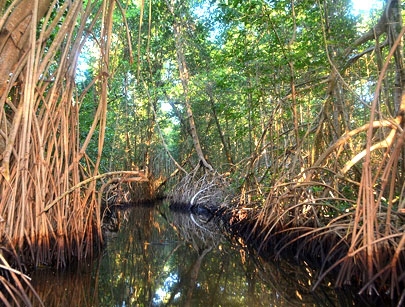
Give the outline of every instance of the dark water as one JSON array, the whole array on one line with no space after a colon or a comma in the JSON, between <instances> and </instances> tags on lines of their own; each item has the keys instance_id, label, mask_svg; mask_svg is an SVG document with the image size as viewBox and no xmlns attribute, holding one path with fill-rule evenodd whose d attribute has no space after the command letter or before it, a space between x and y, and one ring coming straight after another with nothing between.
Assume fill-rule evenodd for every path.
<instances>
[{"instance_id":1,"label":"dark water","mask_svg":"<svg viewBox=\"0 0 405 307\"><path fill-rule=\"evenodd\" d=\"M107 238L107 246L101 257L89 263L81 264L79 268L63 272L55 272L45 269L36 271L32 278L32 282L46 306L350 306L357 305L354 299L346 293L335 291L327 285L321 285L315 292L310 291L315 274L309 267L288 262L267 263L256 256L250 256L242 241L226 239L217 223L195 215L170 211L166 203L156 206L138 206L115 212Z\"/></svg>"}]
</instances>

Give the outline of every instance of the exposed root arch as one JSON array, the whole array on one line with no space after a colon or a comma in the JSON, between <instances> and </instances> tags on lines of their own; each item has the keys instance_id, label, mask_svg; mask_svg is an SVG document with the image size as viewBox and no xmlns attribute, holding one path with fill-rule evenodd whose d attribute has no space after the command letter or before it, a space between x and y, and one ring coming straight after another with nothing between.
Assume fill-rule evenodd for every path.
<instances>
[{"instance_id":1,"label":"exposed root arch","mask_svg":"<svg viewBox=\"0 0 405 307\"><path fill-rule=\"evenodd\" d=\"M228 194L229 184L227 177L217 172L204 171L206 170L200 167L197 167L193 172L189 173L184 177L182 179L173 190L169 196L173 205L179 206L185 208L194 208L203 207L207 209L213 209L219 207L227 197Z\"/></svg>"}]
</instances>

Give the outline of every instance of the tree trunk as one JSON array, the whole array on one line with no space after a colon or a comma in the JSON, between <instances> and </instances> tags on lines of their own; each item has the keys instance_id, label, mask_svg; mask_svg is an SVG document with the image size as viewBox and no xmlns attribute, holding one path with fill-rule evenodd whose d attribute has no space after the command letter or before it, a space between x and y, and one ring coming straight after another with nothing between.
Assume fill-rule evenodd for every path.
<instances>
[{"instance_id":1,"label":"tree trunk","mask_svg":"<svg viewBox=\"0 0 405 307\"><path fill-rule=\"evenodd\" d=\"M208 94L212 112L214 119L218 132L221 142L223 146L227 162L232 166L234 165L233 159L230 151L230 147L229 143L226 142L225 137L220 124L217 114L214 102L214 97L213 99L211 89L207 90Z\"/></svg>"},{"instance_id":2,"label":"tree trunk","mask_svg":"<svg viewBox=\"0 0 405 307\"><path fill-rule=\"evenodd\" d=\"M174 9L174 1L167 1L167 3L169 10L172 14L174 16L173 29L175 40L176 49L178 66L184 94L184 100L189 123L194 146L199 159L203 166L213 172L213 167L208 163L204 156L198 136L193 114L190 101L188 90L189 74L188 75L187 63L184 55L183 46L182 29L181 24L176 17Z\"/></svg>"},{"instance_id":3,"label":"tree trunk","mask_svg":"<svg viewBox=\"0 0 405 307\"><path fill-rule=\"evenodd\" d=\"M0 20L0 96L1 98L9 85L9 81L14 73L15 74L14 70L25 52L27 52L29 45L30 30L32 19L32 14L36 1L28 0L21 1L17 1L17 5L14 8L10 6L7 10L12 11L6 20ZM51 1L49 0L38 0L37 22L45 15L49 8Z\"/></svg>"}]
</instances>

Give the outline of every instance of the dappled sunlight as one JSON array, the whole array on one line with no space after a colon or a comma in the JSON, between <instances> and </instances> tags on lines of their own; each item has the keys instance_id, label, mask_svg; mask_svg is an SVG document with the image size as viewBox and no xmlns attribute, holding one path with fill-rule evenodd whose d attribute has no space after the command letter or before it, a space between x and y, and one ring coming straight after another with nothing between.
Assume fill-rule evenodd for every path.
<instances>
[{"instance_id":1,"label":"dappled sunlight","mask_svg":"<svg viewBox=\"0 0 405 307\"><path fill-rule=\"evenodd\" d=\"M322 1L261 0L249 1L224 0L180 1L170 0L130 1L90 0L86 1L16 0L1 1L0 10L0 252L0 302L28 305L38 300L27 276L32 273L46 305L65 305L69 298L66 289L75 294L73 304L78 306L177 305L187 306L202 305L311 305L321 298L332 304L352 305L361 299L402 304L405 300L405 161L405 86L403 40L405 35L403 2L397 1L326 0ZM347 288L362 294L348 297L330 288ZM155 207L150 205L163 198L171 203Z\"/></svg>"}]
</instances>

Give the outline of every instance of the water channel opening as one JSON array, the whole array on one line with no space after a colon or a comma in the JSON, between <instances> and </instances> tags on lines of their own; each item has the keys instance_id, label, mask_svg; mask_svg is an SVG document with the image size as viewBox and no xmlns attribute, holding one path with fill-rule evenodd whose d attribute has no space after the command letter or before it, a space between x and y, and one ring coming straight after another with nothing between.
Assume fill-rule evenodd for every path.
<instances>
[{"instance_id":1,"label":"water channel opening","mask_svg":"<svg viewBox=\"0 0 405 307\"><path fill-rule=\"evenodd\" d=\"M350 290L334 290L331 282L326 281L314 291L310 291L316 278L316 272L304 263L298 265L295 261L282 260L275 262L266 262L247 247L242 239L232 238L225 233L220 221L205 215L170 210L168 203L129 206L113 206L105 229L106 237L106 247L97 259L63 271L56 271L45 268L39 269L32 274L32 283L46 306L305 306L343 306L363 304Z\"/></svg>"}]
</instances>

